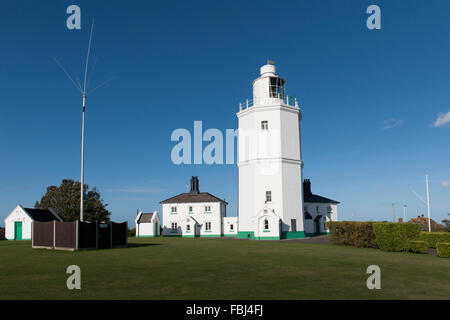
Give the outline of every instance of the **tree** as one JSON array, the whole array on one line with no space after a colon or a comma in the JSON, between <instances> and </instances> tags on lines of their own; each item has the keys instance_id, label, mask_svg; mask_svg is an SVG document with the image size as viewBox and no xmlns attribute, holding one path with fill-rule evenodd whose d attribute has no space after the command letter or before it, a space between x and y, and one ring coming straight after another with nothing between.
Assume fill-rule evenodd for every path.
<instances>
[{"instance_id":1,"label":"tree","mask_svg":"<svg viewBox=\"0 0 450 320\"><path fill-rule=\"evenodd\" d=\"M60 186L48 186L45 194L40 201L36 201L35 208L40 209L46 209L53 208L64 221L74 221L79 219L80 215L80 182L69 179L63 179ZM98 220L103 221L109 221L110 212L106 209L107 205L103 201L100 194L94 186L90 191L88 185L84 184L84 221L94 221Z\"/></svg>"}]
</instances>

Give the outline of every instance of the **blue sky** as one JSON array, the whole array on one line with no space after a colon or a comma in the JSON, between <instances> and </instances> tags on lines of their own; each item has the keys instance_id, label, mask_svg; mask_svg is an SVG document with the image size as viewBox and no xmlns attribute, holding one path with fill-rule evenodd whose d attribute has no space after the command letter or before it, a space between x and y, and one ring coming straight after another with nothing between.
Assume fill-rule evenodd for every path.
<instances>
[{"instance_id":1,"label":"blue sky","mask_svg":"<svg viewBox=\"0 0 450 320\"><path fill-rule=\"evenodd\" d=\"M82 78L91 20L96 17L91 61L98 60L92 82L94 86L111 77L115 79L88 97L86 119L86 145L85 172L87 185L100 189L115 221L133 221L138 207L145 211L160 210L159 201L187 190L192 174L200 177L200 189L226 199L230 217L237 214L237 165L174 165L171 161L171 150L176 143L170 141L171 132L178 128L193 129L194 120L202 120L204 130L236 128L238 103L251 96L251 83L268 58L276 61L278 73L287 80L287 92L299 98L303 114L301 125L304 177L311 179L313 192L340 201L339 219L366 220L392 220L392 203L396 203L397 216L402 215L401 206L406 203L408 218L426 212L426 207L411 193L413 189L425 198L425 173L429 173L432 217L439 222L450 214L450 128L444 116L450 111L450 25L448 21L450 6L448 1L207 1L35 1L7 0L0 3L0 114L0 225L15 205L32 206L44 193L48 185L58 185L64 177L80 180L81 98L54 61L55 56L74 77ZM82 14L82 30L66 29L66 7L71 4L80 5ZM373 3L381 7L382 30L367 30L365 9ZM440 127L433 125L441 115Z\"/></svg>"}]
</instances>

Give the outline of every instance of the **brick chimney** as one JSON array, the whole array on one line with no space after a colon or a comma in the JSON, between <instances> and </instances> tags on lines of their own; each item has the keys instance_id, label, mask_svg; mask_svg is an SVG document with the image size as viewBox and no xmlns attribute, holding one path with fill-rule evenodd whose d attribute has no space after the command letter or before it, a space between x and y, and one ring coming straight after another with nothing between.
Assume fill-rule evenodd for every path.
<instances>
[{"instance_id":1,"label":"brick chimney","mask_svg":"<svg viewBox=\"0 0 450 320\"><path fill-rule=\"evenodd\" d=\"M303 191L305 195L312 195L311 188L311 184L310 179L304 179L303 184Z\"/></svg>"},{"instance_id":2,"label":"brick chimney","mask_svg":"<svg viewBox=\"0 0 450 320\"><path fill-rule=\"evenodd\" d=\"M199 193L199 180L197 176L192 176L191 179L191 185L190 183L191 188L189 193L192 195L198 195Z\"/></svg>"}]
</instances>

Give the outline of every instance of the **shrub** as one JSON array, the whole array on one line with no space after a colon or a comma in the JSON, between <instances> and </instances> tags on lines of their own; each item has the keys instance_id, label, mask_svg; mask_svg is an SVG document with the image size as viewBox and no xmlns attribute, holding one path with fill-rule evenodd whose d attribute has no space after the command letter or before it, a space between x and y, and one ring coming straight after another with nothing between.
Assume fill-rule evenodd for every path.
<instances>
[{"instance_id":1,"label":"shrub","mask_svg":"<svg viewBox=\"0 0 450 320\"><path fill-rule=\"evenodd\" d=\"M330 240L333 244L354 246L357 247L367 247L376 248L375 236L373 230L373 222L351 222L347 221L341 222L331 221L327 223L330 231Z\"/></svg>"},{"instance_id":2,"label":"shrub","mask_svg":"<svg viewBox=\"0 0 450 320\"><path fill-rule=\"evenodd\" d=\"M128 229L128 237L135 237L136 235L136 228L132 228L134 229Z\"/></svg>"},{"instance_id":3,"label":"shrub","mask_svg":"<svg viewBox=\"0 0 450 320\"><path fill-rule=\"evenodd\" d=\"M375 223L373 227L376 239L376 242L379 248L384 251L409 251L408 241L413 240L418 240L420 236L421 226L417 224L403 223Z\"/></svg>"},{"instance_id":4,"label":"shrub","mask_svg":"<svg viewBox=\"0 0 450 320\"><path fill-rule=\"evenodd\" d=\"M436 246L437 248L438 256L441 257L446 258L450 258L450 242L438 242Z\"/></svg>"},{"instance_id":5,"label":"shrub","mask_svg":"<svg viewBox=\"0 0 450 320\"><path fill-rule=\"evenodd\" d=\"M410 240L409 242L408 240L409 251L416 253L421 253L425 251L428 247L428 243L426 241L416 240Z\"/></svg>"},{"instance_id":6,"label":"shrub","mask_svg":"<svg viewBox=\"0 0 450 320\"><path fill-rule=\"evenodd\" d=\"M432 248L436 248L436 244L439 242L450 242L450 233L448 232L421 232L420 237L421 240L426 241L429 247Z\"/></svg>"}]
</instances>

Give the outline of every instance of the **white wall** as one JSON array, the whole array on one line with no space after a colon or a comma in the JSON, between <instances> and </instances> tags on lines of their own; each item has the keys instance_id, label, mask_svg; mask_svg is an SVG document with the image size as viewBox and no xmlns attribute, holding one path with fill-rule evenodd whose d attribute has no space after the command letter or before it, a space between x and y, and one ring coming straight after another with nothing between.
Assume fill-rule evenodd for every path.
<instances>
[{"instance_id":1,"label":"white wall","mask_svg":"<svg viewBox=\"0 0 450 320\"><path fill-rule=\"evenodd\" d=\"M5 238L8 240L14 240L15 234L15 222L22 222L22 239L26 240L32 239L32 220L28 214L26 214L20 206L17 206L8 216L5 220Z\"/></svg>"},{"instance_id":2,"label":"white wall","mask_svg":"<svg viewBox=\"0 0 450 320\"><path fill-rule=\"evenodd\" d=\"M197 221L200 225L199 236L223 236L222 215L226 213L226 209L221 204L221 202L210 202L208 203L187 203L163 204L163 235L168 236L183 235L183 230L185 230L186 217L191 217ZM178 226L177 232L171 232L171 226L172 222L176 222ZM206 230L206 222L211 222L211 231ZM171 214L171 207L175 207L177 207L177 214ZM211 213L205 213L205 206L211 206ZM192 207L192 213L189 212L189 207Z\"/></svg>"},{"instance_id":3,"label":"white wall","mask_svg":"<svg viewBox=\"0 0 450 320\"><path fill-rule=\"evenodd\" d=\"M223 220L224 235L229 236L236 236L238 233L238 217L225 217ZM233 225L233 230L230 229L230 225Z\"/></svg>"}]
</instances>

